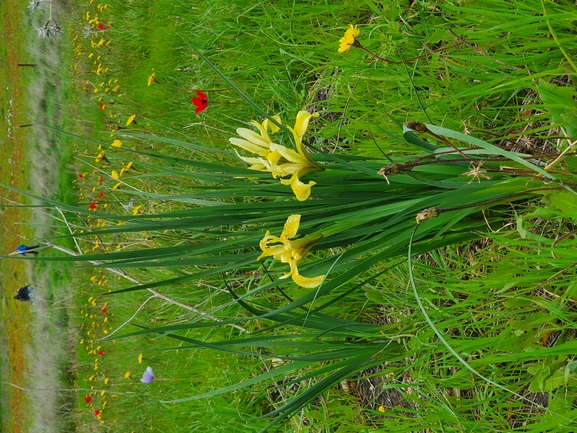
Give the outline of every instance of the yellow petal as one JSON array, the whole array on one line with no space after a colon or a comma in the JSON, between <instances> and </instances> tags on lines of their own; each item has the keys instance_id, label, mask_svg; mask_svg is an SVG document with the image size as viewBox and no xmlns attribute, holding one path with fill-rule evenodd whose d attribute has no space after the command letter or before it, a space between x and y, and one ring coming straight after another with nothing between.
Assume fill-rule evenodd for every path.
<instances>
[{"instance_id":1,"label":"yellow petal","mask_svg":"<svg viewBox=\"0 0 577 433\"><path fill-rule=\"evenodd\" d=\"M296 121L293 132L298 135L299 139L302 139L308 128L311 117L315 117L315 118L319 117L319 113L312 114L306 111L302 110L297 113Z\"/></svg>"},{"instance_id":2,"label":"yellow petal","mask_svg":"<svg viewBox=\"0 0 577 433\"><path fill-rule=\"evenodd\" d=\"M267 129L270 129L272 134L276 133L280 129L276 124L272 122L271 123L268 118L263 121L262 126L265 131L267 131ZM272 117L277 123L282 124L281 120L280 115L276 114L278 115L272 116Z\"/></svg>"},{"instance_id":3,"label":"yellow petal","mask_svg":"<svg viewBox=\"0 0 577 433\"><path fill-rule=\"evenodd\" d=\"M312 186L316 185L317 182L311 181L307 184L303 183L298 177L299 172L297 170L290 179L286 180L281 180L282 185L290 185L292 190L296 197L298 201L306 201L310 197L311 191Z\"/></svg>"},{"instance_id":4,"label":"yellow petal","mask_svg":"<svg viewBox=\"0 0 577 433\"><path fill-rule=\"evenodd\" d=\"M300 224L301 214L293 214L288 217L285 223L283 231L281 234L281 239L290 239L295 237L298 231Z\"/></svg>"},{"instance_id":5,"label":"yellow petal","mask_svg":"<svg viewBox=\"0 0 577 433\"><path fill-rule=\"evenodd\" d=\"M310 278L301 275L297 272L293 272L292 277L294 282L301 287L310 289L318 287L322 283L326 276L322 275L315 277Z\"/></svg>"},{"instance_id":6,"label":"yellow petal","mask_svg":"<svg viewBox=\"0 0 577 433\"><path fill-rule=\"evenodd\" d=\"M267 143L266 146L261 146L260 144L256 144L248 140L241 139L234 137L230 137L229 142L233 145L239 147L253 154L259 155L266 158L269 148Z\"/></svg>"},{"instance_id":7,"label":"yellow petal","mask_svg":"<svg viewBox=\"0 0 577 433\"><path fill-rule=\"evenodd\" d=\"M251 143L255 144L261 147L268 148L271 141L268 137L269 136L264 137L252 130L245 128L238 128L236 131L238 135Z\"/></svg>"},{"instance_id":8,"label":"yellow petal","mask_svg":"<svg viewBox=\"0 0 577 433\"><path fill-rule=\"evenodd\" d=\"M305 165L309 163L308 159L295 151L291 149L286 148L285 146L279 145L275 143L270 143L270 153L278 152L285 160L294 164L303 164Z\"/></svg>"}]
</instances>

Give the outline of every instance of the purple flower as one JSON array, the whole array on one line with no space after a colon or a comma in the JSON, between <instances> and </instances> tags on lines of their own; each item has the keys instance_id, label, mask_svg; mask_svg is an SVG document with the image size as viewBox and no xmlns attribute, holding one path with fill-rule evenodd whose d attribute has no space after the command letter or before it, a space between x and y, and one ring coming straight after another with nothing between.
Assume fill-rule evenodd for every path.
<instances>
[{"instance_id":1,"label":"purple flower","mask_svg":"<svg viewBox=\"0 0 577 433\"><path fill-rule=\"evenodd\" d=\"M143 376L141 380L142 383L149 384L154 380L154 374L153 370L149 365L146 370L143 374Z\"/></svg>"}]
</instances>

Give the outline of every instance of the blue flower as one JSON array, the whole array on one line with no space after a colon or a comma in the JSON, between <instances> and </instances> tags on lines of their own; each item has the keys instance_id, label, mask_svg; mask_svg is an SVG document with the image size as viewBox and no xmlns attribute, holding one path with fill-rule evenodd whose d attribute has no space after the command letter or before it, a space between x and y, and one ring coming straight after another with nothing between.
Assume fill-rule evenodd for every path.
<instances>
[{"instance_id":1,"label":"blue flower","mask_svg":"<svg viewBox=\"0 0 577 433\"><path fill-rule=\"evenodd\" d=\"M143 374L143 376L141 380L140 380L142 383L149 384L154 380L154 374L153 369L149 366Z\"/></svg>"}]
</instances>

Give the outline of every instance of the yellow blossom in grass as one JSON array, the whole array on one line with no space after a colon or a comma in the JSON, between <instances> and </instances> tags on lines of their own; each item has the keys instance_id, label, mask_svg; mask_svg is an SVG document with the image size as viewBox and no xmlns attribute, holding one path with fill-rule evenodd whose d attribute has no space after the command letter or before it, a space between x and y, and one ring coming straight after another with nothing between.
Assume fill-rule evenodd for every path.
<instances>
[{"instance_id":1,"label":"yellow blossom in grass","mask_svg":"<svg viewBox=\"0 0 577 433\"><path fill-rule=\"evenodd\" d=\"M142 364L143 356L143 355L141 352L138 357L138 363L141 364Z\"/></svg>"},{"instance_id":2,"label":"yellow blossom in grass","mask_svg":"<svg viewBox=\"0 0 577 433\"><path fill-rule=\"evenodd\" d=\"M301 215L295 214L288 217L280 237L272 235L267 231L265 236L260 242L260 247L263 252L258 258L258 260L271 256L275 259L290 265L290 272L285 273L281 278L286 278L291 277L296 284L304 288L314 288L318 286L323 282L325 275L321 275L313 278L307 277L300 275L297 265L299 261L303 258L313 245L321 239L323 235L314 235L295 240L290 240L296 236L299 228Z\"/></svg>"},{"instance_id":3,"label":"yellow blossom in grass","mask_svg":"<svg viewBox=\"0 0 577 433\"><path fill-rule=\"evenodd\" d=\"M122 182L119 182L115 184L112 188L112 190L116 190L117 189L121 186Z\"/></svg>"},{"instance_id":4,"label":"yellow blossom in grass","mask_svg":"<svg viewBox=\"0 0 577 433\"><path fill-rule=\"evenodd\" d=\"M382 405L378 407L378 411L381 412L385 412L385 410L384 405L383 407Z\"/></svg>"},{"instance_id":5,"label":"yellow blossom in grass","mask_svg":"<svg viewBox=\"0 0 577 433\"><path fill-rule=\"evenodd\" d=\"M106 160L105 151L103 150L99 152L99 153L96 157L95 162L101 162L102 160Z\"/></svg>"},{"instance_id":6,"label":"yellow blossom in grass","mask_svg":"<svg viewBox=\"0 0 577 433\"><path fill-rule=\"evenodd\" d=\"M107 385L109 382L109 378L105 378L103 382Z\"/></svg>"},{"instance_id":7,"label":"yellow blossom in grass","mask_svg":"<svg viewBox=\"0 0 577 433\"><path fill-rule=\"evenodd\" d=\"M141 213L141 210L143 206L141 205L137 205L139 206L135 206L132 211L132 214L135 216Z\"/></svg>"},{"instance_id":8,"label":"yellow blossom in grass","mask_svg":"<svg viewBox=\"0 0 577 433\"><path fill-rule=\"evenodd\" d=\"M153 73L148 77L148 86L150 86L154 83L156 82L156 76L155 72L151 72ZM154 67L152 70L154 71Z\"/></svg>"},{"instance_id":9,"label":"yellow blossom in grass","mask_svg":"<svg viewBox=\"0 0 577 433\"><path fill-rule=\"evenodd\" d=\"M134 115L129 116L127 120L126 125L127 126L133 123L136 117L136 114L132 114Z\"/></svg>"},{"instance_id":10,"label":"yellow blossom in grass","mask_svg":"<svg viewBox=\"0 0 577 433\"><path fill-rule=\"evenodd\" d=\"M121 140L117 139L116 138L110 146L112 147L116 147L118 148L122 147L122 144Z\"/></svg>"},{"instance_id":11,"label":"yellow blossom in grass","mask_svg":"<svg viewBox=\"0 0 577 433\"><path fill-rule=\"evenodd\" d=\"M131 376L131 375L129 371L127 371L124 375L123 377L126 379L130 378Z\"/></svg>"},{"instance_id":12,"label":"yellow blossom in grass","mask_svg":"<svg viewBox=\"0 0 577 433\"><path fill-rule=\"evenodd\" d=\"M340 44L338 49L338 53L344 53L348 51L356 42L357 37L361 34L360 30L358 30L357 26L350 24L343 37L339 41Z\"/></svg>"}]
</instances>

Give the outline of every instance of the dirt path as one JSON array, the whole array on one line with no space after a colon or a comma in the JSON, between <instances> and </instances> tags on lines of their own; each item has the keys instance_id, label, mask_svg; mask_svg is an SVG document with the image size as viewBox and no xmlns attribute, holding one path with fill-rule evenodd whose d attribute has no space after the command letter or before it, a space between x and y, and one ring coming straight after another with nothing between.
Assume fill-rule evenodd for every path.
<instances>
[{"instance_id":1,"label":"dirt path","mask_svg":"<svg viewBox=\"0 0 577 433\"><path fill-rule=\"evenodd\" d=\"M58 344L66 339L65 323L57 323L59 315L54 313L54 301L64 308L65 300L53 298L66 292L66 288L50 287L49 274L31 263L20 260L2 259L0 263L0 285L2 292L0 315L0 352L2 369L1 400L2 432L52 432L57 431L59 410L70 401L70 392L59 393L62 362L66 357L64 348ZM0 7L0 27L5 29L6 40L0 40L0 108L4 111L0 121L0 183L38 194L55 192L58 179L59 143L55 143L37 127L20 127L38 120L57 125L60 115L59 110L50 111L51 120L47 122L46 100L48 86L57 96L61 85L62 67L59 41L54 38L37 44L30 40L30 30L34 33L29 12L25 11L25 3L18 0L2 0ZM48 215L41 210L14 208L0 209L0 256L9 253L20 243L34 243L47 235ZM30 282L38 291L34 305L13 300L13 293L16 288ZM0 187L0 205L31 204L16 192ZM39 8L35 13L34 19L45 20L48 10ZM34 63L35 67L17 66L22 63Z\"/></svg>"},{"instance_id":2,"label":"dirt path","mask_svg":"<svg viewBox=\"0 0 577 433\"><path fill-rule=\"evenodd\" d=\"M1 81L2 87L2 109L5 110L0 125L0 182L19 188L28 188L26 156L26 137L29 131L18 126L25 122L25 110L24 91L22 85L22 70L19 66L23 41L22 35L18 30L21 26L21 10L14 0L2 1L0 25L5 31L6 38L0 47L3 51L0 76L5 77L5 81ZM0 278L2 290L2 304L0 321L2 326L0 341L2 357L2 380L23 386L26 381L26 370L25 347L32 342L30 320L29 304L16 302L12 298L14 290L27 282L31 266L26 262L3 259L0 263ZM30 215L26 210L14 208L1 209L0 219L1 229L1 255L9 252L26 239L30 234L30 230L20 225L20 221L26 221ZM16 433L28 430L25 415L25 394L21 391L8 387L2 384L2 417L3 431ZM18 203L20 199L17 193L2 188L0 192L0 205L12 205Z\"/></svg>"}]
</instances>

